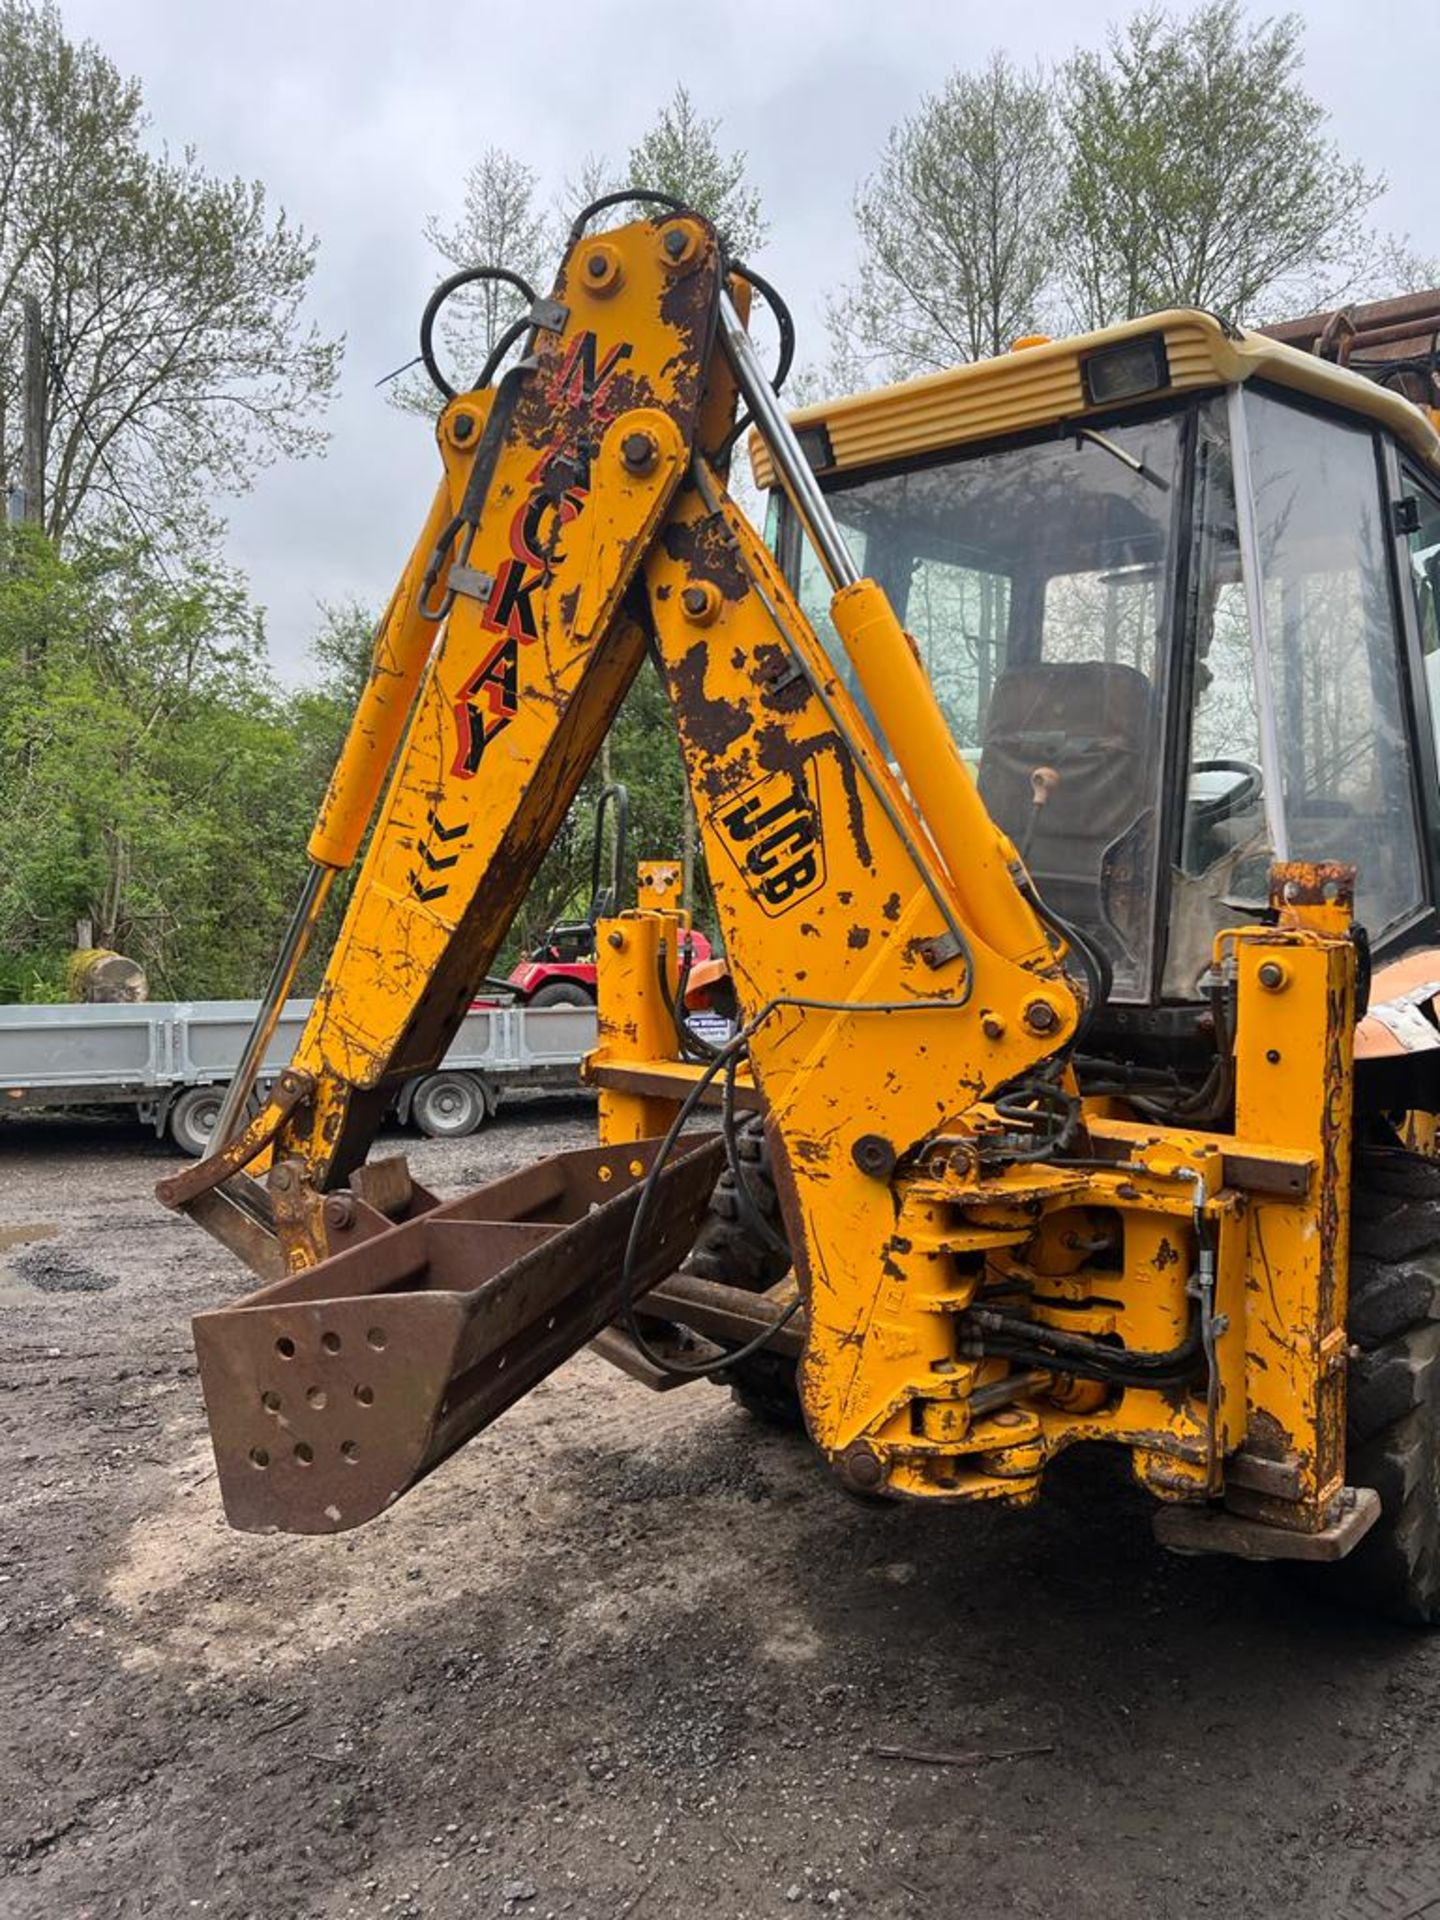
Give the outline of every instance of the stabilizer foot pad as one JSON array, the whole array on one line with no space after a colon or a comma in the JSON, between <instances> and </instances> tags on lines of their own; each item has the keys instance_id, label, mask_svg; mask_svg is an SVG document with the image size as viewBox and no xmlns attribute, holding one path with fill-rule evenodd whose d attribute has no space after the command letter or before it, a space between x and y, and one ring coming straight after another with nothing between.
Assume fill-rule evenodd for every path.
<instances>
[{"instance_id":1,"label":"stabilizer foot pad","mask_svg":"<svg viewBox=\"0 0 1440 1920\"><path fill-rule=\"evenodd\" d=\"M1336 1520L1319 1532L1301 1533L1233 1514L1218 1506L1167 1505L1155 1514L1152 1527L1157 1542L1169 1551L1184 1555L1221 1554L1257 1561L1286 1560L1325 1563L1344 1558L1378 1520L1381 1511L1378 1493L1368 1488L1345 1488L1338 1499Z\"/></svg>"}]
</instances>

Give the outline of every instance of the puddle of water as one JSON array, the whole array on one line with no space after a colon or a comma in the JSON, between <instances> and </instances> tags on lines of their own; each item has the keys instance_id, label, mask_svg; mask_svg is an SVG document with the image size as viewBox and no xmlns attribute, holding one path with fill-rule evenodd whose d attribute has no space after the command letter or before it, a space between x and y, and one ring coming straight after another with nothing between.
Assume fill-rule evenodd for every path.
<instances>
[{"instance_id":1,"label":"puddle of water","mask_svg":"<svg viewBox=\"0 0 1440 1920\"><path fill-rule=\"evenodd\" d=\"M11 1226L0 1225L0 1253L12 1248L55 1237L59 1230L57 1225L50 1223L31 1223Z\"/></svg>"}]
</instances>

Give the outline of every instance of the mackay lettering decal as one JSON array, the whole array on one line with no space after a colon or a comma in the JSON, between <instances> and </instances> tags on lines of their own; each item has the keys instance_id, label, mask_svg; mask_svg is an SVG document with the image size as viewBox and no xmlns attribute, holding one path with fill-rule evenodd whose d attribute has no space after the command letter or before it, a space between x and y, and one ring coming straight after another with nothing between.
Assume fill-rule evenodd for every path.
<instances>
[{"instance_id":1,"label":"mackay lettering decal","mask_svg":"<svg viewBox=\"0 0 1440 1920\"><path fill-rule=\"evenodd\" d=\"M824 856L817 799L810 777L773 772L713 809L709 823L718 831L735 864L768 915L784 913L816 890L824 882Z\"/></svg>"},{"instance_id":2,"label":"mackay lettering decal","mask_svg":"<svg viewBox=\"0 0 1440 1920\"><path fill-rule=\"evenodd\" d=\"M562 416L561 430L527 477L530 492L514 514L509 531L509 555L499 568L481 615L481 627L499 637L458 692L454 707L458 743L451 774L464 780L475 776L488 745L509 725L518 709L520 650L538 639L534 596L550 579L561 531L583 512L590 489L591 464L605 426L614 415L603 399L619 367L632 353L630 344L617 344L601 360L594 332L578 334L550 383L548 398Z\"/></svg>"}]
</instances>

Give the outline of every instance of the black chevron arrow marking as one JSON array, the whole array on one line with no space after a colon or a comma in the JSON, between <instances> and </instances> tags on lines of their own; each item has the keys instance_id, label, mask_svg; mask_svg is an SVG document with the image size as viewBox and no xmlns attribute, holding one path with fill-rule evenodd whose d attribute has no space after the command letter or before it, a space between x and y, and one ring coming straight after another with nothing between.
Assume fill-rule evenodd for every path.
<instances>
[{"instance_id":1,"label":"black chevron arrow marking","mask_svg":"<svg viewBox=\"0 0 1440 1920\"><path fill-rule=\"evenodd\" d=\"M416 849L430 871L443 871L456 865L460 857L458 853L442 857L432 855L427 845L421 842Z\"/></svg>"},{"instance_id":2,"label":"black chevron arrow marking","mask_svg":"<svg viewBox=\"0 0 1440 1920\"><path fill-rule=\"evenodd\" d=\"M423 884L422 878L418 872L411 870L410 881L412 891L419 902L426 903L441 898L450 890L447 882L436 886L427 886Z\"/></svg>"},{"instance_id":3,"label":"black chevron arrow marking","mask_svg":"<svg viewBox=\"0 0 1440 1920\"><path fill-rule=\"evenodd\" d=\"M468 822L464 821L450 828L443 825L437 813L432 809L427 811L427 822L441 841L448 842L460 837L466 830Z\"/></svg>"}]
</instances>

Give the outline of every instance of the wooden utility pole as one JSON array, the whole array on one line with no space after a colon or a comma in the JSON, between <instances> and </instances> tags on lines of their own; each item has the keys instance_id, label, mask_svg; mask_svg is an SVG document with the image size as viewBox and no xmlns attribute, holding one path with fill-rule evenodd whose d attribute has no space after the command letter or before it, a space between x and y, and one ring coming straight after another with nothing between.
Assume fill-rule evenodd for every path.
<instances>
[{"instance_id":1,"label":"wooden utility pole","mask_svg":"<svg viewBox=\"0 0 1440 1920\"><path fill-rule=\"evenodd\" d=\"M44 527L45 381L42 318L38 298L28 294L23 297L24 327L22 484L24 524Z\"/></svg>"}]
</instances>

